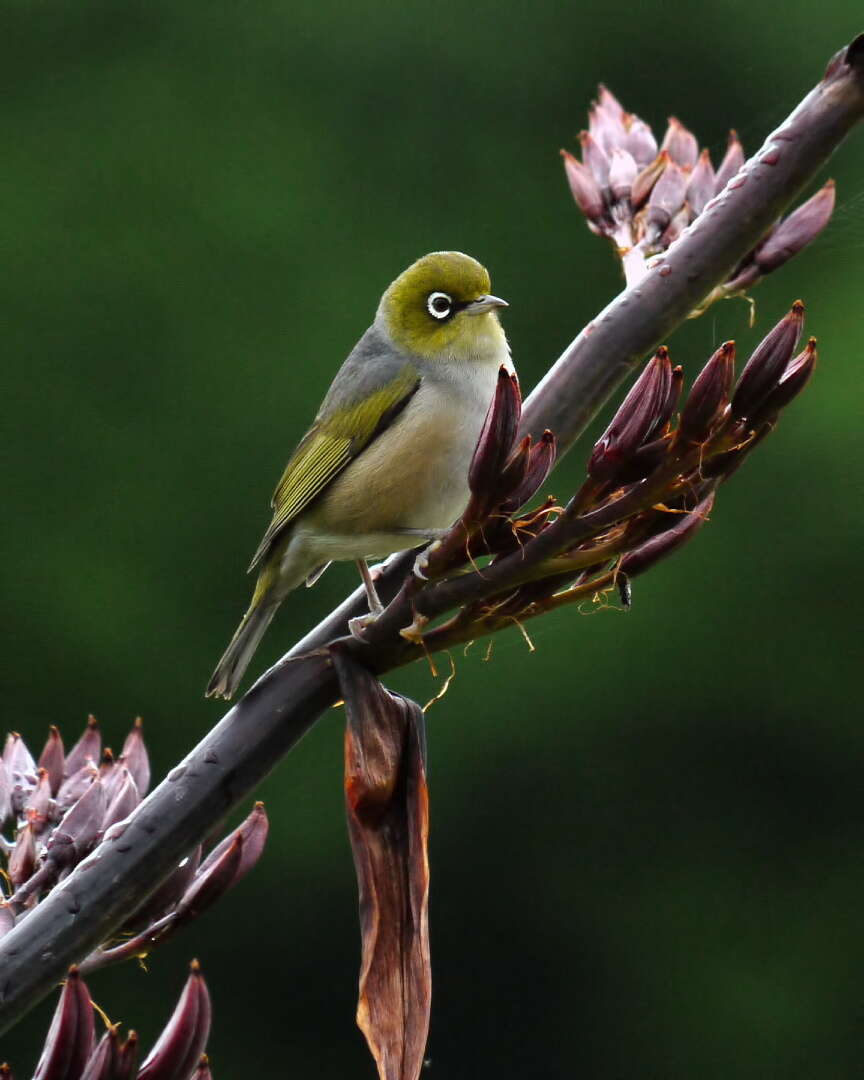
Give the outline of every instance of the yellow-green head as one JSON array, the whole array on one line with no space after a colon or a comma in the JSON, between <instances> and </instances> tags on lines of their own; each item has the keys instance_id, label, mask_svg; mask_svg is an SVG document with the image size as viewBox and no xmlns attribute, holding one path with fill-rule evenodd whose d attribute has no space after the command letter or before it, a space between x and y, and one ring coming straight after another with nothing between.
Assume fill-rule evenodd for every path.
<instances>
[{"instance_id":1,"label":"yellow-green head","mask_svg":"<svg viewBox=\"0 0 864 1080\"><path fill-rule=\"evenodd\" d=\"M477 352L485 352L491 340L503 340L503 332L498 321L496 308L507 307L506 302L492 295L488 272L478 261L460 252L434 252L419 259L400 274L383 295L377 316L395 344L411 353L425 357L463 359Z\"/></svg>"}]
</instances>

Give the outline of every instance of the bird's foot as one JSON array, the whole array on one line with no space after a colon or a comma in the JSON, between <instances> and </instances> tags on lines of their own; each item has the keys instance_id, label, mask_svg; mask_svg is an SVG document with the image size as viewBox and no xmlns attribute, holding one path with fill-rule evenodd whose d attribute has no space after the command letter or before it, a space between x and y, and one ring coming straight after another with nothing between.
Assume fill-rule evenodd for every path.
<instances>
[{"instance_id":1,"label":"bird's foot","mask_svg":"<svg viewBox=\"0 0 864 1080\"><path fill-rule=\"evenodd\" d=\"M366 643L364 631L378 619L380 612L369 612L369 613L349 619L348 624L348 628L351 635L357 640L363 643Z\"/></svg>"}]
</instances>

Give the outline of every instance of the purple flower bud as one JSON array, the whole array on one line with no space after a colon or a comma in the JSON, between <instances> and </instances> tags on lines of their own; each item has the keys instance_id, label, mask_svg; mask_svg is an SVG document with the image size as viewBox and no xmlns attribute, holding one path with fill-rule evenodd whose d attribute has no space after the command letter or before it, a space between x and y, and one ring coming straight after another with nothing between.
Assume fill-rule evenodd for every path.
<instances>
[{"instance_id":1,"label":"purple flower bud","mask_svg":"<svg viewBox=\"0 0 864 1080\"><path fill-rule=\"evenodd\" d=\"M119 1066L114 1080L135 1080L138 1075L137 1063L138 1059L138 1036L136 1031L130 1030L127 1038L120 1048L120 1055Z\"/></svg>"},{"instance_id":2,"label":"purple flower bud","mask_svg":"<svg viewBox=\"0 0 864 1080\"><path fill-rule=\"evenodd\" d=\"M484 506L494 495L501 475L511 454L521 416L521 397L517 379L502 365L499 372L495 393L491 402L471 462L468 476L470 491Z\"/></svg>"},{"instance_id":3,"label":"purple flower bud","mask_svg":"<svg viewBox=\"0 0 864 1080\"><path fill-rule=\"evenodd\" d=\"M606 430L595 445L588 466L588 473L596 480L609 481L615 477L641 444L668 419L667 409L671 398L673 378L668 350L662 346L648 363L619 408Z\"/></svg>"},{"instance_id":4,"label":"purple flower bud","mask_svg":"<svg viewBox=\"0 0 864 1080\"><path fill-rule=\"evenodd\" d=\"M657 144L650 126L636 116L632 116L622 148L630 153L640 168L644 168L655 160L658 151Z\"/></svg>"},{"instance_id":5,"label":"purple flower bud","mask_svg":"<svg viewBox=\"0 0 864 1080\"><path fill-rule=\"evenodd\" d=\"M648 198L656 184L670 163L669 155L664 151L649 163L644 166L633 182L631 192L631 202L634 209L638 209Z\"/></svg>"},{"instance_id":6,"label":"purple flower bud","mask_svg":"<svg viewBox=\"0 0 864 1080\"><path fill-rule=\"evenodd\" d=\"M14 1077L12 1073L11 1068L7 1063L0 1064L0 1080L14 1080Z\"/></svg>"},{"instance_id":7,"label":"purple flower bud","mask_svg":"<svg viewBox=\"0 0 864 1080\"><path fill-rule=\"evenodd\" d=\"M117 1080L120 1063L120 1046L117 1026L112 1026L107 1030L91 1055L88 1061L80 1080Z\"/></svg>"},{"instance_id":8,"label":"purple flower bud","mask_svg":"<svg viewBox=\"0 0 864 1080\"><path fill-rule=\"evenodd\" d=\"M766 336L754 351L741 374L732 399L732 413L737 418L750 417L756 414L775 387L793 355L799 340L804 320L804 304L799 300L794 303L791 310Z\"/></svg>"},{"instance_id":9,"label":"purple flower bud","mask_svg":"<svg viewBox=\"0 0 864 1080\"><path fill-rule=\"evenodd\" d=\"M811 337L803 351L788 364L774 390L770 392L756 419L758 421L775 416L801 392L808 382L815 368L817 360L816 337Z\"/></svg>"},{"instance_id":10,"label":"purple flower bud","mask_svg":"<svg viewBox=\"0 0 864 1080\"><path fill-rule=\"evenodd\" d=\"M37 834L43 830L48 823L54 809L54 804L51 794L51 782L46 768L39 768L38 773L38 779L36 787L29 794L23 808L26 817L33 827L33 831Z\"/></svg>"},{"instance_id":11,"label":"purple flower bud","mask_svg":"<svg viewBox=\"0 0 864 1080\"><path fill-rule=\"evenodd\" d=\"M713 491L704 499L690 513L670 515L674 522L671 527L649 539L624 556L618 568L627 578L631 578L651 568L659 561L677 550L693 537L705 522L713 506L715 496Z\"/></svg>"},{"instance_id":12,"label":"purple flower bud","mask_svg":"<svg viewBox=\"0 0 864 1080\"><path fill-rule=\"evenodd\" d=\"M91 760L72 774L62 783L57 795L57 805L60 810L66 810L76 803L90 786L94 778L98 776L98 770Z\"/></svg>"},{"instance_id":13,"label":"purple flower bud","mask_svg":"<svg viewBox=\"0 0 864 1080\"><path fill-rule=\"evenodd\" d=\"M120 760L125 764L134 780L142 799L149 789L151 773L149 759L143 737L143 722L139 716L135 721L131 730L127 736L122 749Z\"/></svg>"},{"instance_id":14,"label":"purple flower bud","mask_svg":"<svg viewBox=\"0 0 864 1080\"><path fill-rule=\"evenodd\" d=\"M38 762L39 766L47 770L49 776L52 795L56 795L62 782L65 762L63 742L57 727L52 724L49 729L49 734Z\"/></svg>"},{"instance_id":15,"label":"purple flower bud","mask_svg":"<svg viewBox=\"0 0 864 1080\"><path fill-rule=\"evenodd\" d=\"M178 912L188 907L197 913L220 897L225 891L238 883L254 866L262 854L269 829L269 823L263 803L258 802L245 820L213 849L202 863L196 874L195 879L178 906Z\"/></svg>"},{"instance_id":16,"label":"purple flower bud","mask_svg":"<svg viewBox=\"0 0 864 1080\"><path fill-rule=\"evenodd\" d=\"M143 1064L138 1075L138 1080L188 1080L203 1052L209 1033L211 1018L211 1009L209 995L197 961L193 961L190 974L178 1004L163 1032Z\"/></svg>"},{"instance_id":17,"label":"purple flower bud","mask_svg":"<svg viewBox=\"0 0 864 1080\"><path fill-rule=\"evenodd\" d=\"M71 967L61 994L33 1080L68 1080L79 1077L92 1051L94 1036L93 1011L88 990L80 976L77 967Z\"/></svg>"},{"instance_id":18,"label":"purple flower bud","mask_svg":"<svg viewBox=\"0 0 864 1080\"><path fill-rule=\"evenodd\" d=\"M206 1054L202 1054L195 1072L190 1080L212 1080L212 1074L209 1065L209 1060Z\"/></svg>"},{"instance_id":19,"label":"purple flower bud","mask_svg":"<svg viewBox=\"0 0 864 1080\"><path fill-rule=\"evenodd\" d=\"M30 878L33 872L36 861L35 831L29 822L17 831L14 848L8 860L7 871L9 878L16 889Z\"/></svg>"},{"instance_id":20,"label":"purple flower bud","mask_svg":"<svg viewBox=\"0 0 864 1080\"><path fill-rule=\"evenodd\" d=\"M531 499L545 481L555 462L557 447L557 442L553 433L546 429L540 440L531 446L526 470L520 484L506 499L501 508L505 514L513 513Z\"/></svg>"},{"instance_id":21,"label":"purple flower bud","mask_svg":"<svg viewBox=\"0 0 864 1080\"><path fill-rule=\"evenodd\" d=\"M123 820L133 812L141 802L141 798L134 780L125 767L121 766L123 777L122 783L116 788L104 814L99 836L103 835L111 825ZM109 796L106 790L106 802Z\"/></svg>"},{"instance_id":22,"label":"purple flower bud","mask_svg":"<svg viewBox=\"0 0 864 1080\"><path fill-rule=\"evenodd\" d=\"M687 188L688 178L683 169L674 162L670 162L654 185L648 200L646 220L646 234L648 241L652 242L666 230L675 214L682 208Z\"/></svg>"},{"instance_id":23,"label":"purple flower bud","mask_svg":"<svg viewBox=\"0 0 864 1080\"><path fill-rule=\"evenodd\" d=\"M680 437L690 442L700 443L706 440L717 422L723 415L728 405L734 375L735 345L733 341L727 341L717 349L694 381L680 416L678 431Z\"/></svg>"},{"instance_id":24,"label":"purple flower bud","mask_svg":"<svg viewBox=\"0 0 864 1080\"><path fill-rule=\"evenodd\" d=\"M37 766L21 736L15 732L11 732L7 737L3 753L3 760L13 784L20 786L21 782L29 778L35 784Z\"/></svg>"},{"instance_id":25,"label":"purple flower bud","mask_svg":"<svg viewBox=\"0 0 864 1080\"><path fill-rule=\"evenodd\" d=\"M592 137L607 155L611 155L615 147L619 146L623 141L626 131L623 121L623 114L617 114L598 105L591 109L589 113L589 130Z\"/></svg>"},{"instance_id":26,"label":"purple flower bud","mask_svg":"<svg viewBox=\"0 0 864 1080\"><path fill-rule=\"evenodd\" d=\"M590 171L569 152L562 149L560 153L564 161L566 176L573 196L582 212L590 223L596 223L603 219L605 208L601 190Z\"/></svg>"},{"instance_id":27,"label":"purple flower bud","mask_svg":"<svg viewBox=\"0 0 864 1080\"><path fill-rule=\"evenodd\" d=\"M610 162L607 153L589 132L583 131L578 135L582 150L582 159L585 166L590 170L601 189L608 188L608 183Z\"/></svg>"},{"instance_id":28,"label":"purple flower bud","mask_svg":"<svg viewBox=\"0 0 864 1080\"><path fill-rule=\"evenodd\" d=\"M613 93L602 83L598 87L598 107L613 117L618 119L623 122L626 116L625 110Z\"/></svg>"},{"instance_id":29,"label":"purple flower bud","mask_svg":"<svg viewBox=\"0 0 864 1080\"><path fill-rule=\"evenodd\" d=\"M715 193L722 191L726 186L729 180L739 172L745 161L743 149L734 129L729 134L726 153L716 173L715 180Z\"/></svg>"},{"instance_id":30,"label":"purple flower bud","mask_svg":"<svg viewBox=\"0 0 864 1080\"><path fill-rule=\"evenodd\" d=\"M58 865L64 867L77 864L94 844L105 814L106 804L104 787L98 776L63 818L53 832L46 845L46 858Z\"/></svg>"},{"instance_id":31,"label":"purple flower bud","mask_svg":"<svg viewBox=\"0 0 864 1080\"><path fill-rule=\"evenodd\" d=\"M661 147L667 151L673 162L686 169L690 169L695 165L699 155L698 143L695 137L675 116L669 118L668 125Z\"/></svg>"},{"instance_id":32,"label":"purple flower bud","mask_svg":"<svg viewBox=\"0 0 864 1080\"><path fill-rule=\"evenodd\" d=\"M693 219L704 211L705 206L715 193L716 179L709 152L706 148L700 155L698 161L691 174L686 193L686 200Z\"/></svg>"},{"instance_id":33,"label":"purple flower bud","mask_svg":"<svg viewBox=\"0 0 864 1080\"><path fill-rule=\"evenodd\" d=\"M827 225L832 215L835 202L835 183L830 179L819 191L780 223L755 251L754 259L763 274L775 270L812 242Z\"/></svg>"},{"instance_id":34,"label":"purple flower bud","mask_svg":"<svg viewBox=\"0 0 864 1080\"><path fill-rule=\"evenodd\" d=\"M83 734L66 757L64 775L69 778L91 760L96 765L100 761L101 753L101 737L98 722L94 716L90 715L87 721L87 725Z\"/></svg>"},{"instance_id":35,"label":"purple flower bud","mask_svg":"<svg viewBox=\"0 0 864 1080\"><path fill-rule=\"evenodd\" d=\"M609 177L609 184L613 199L617 202L624 202L629 201L633 182L637 176L638 168L636 162L630 153L625 150L616 147L611 153Z\"/></svg>"}]
</instances>

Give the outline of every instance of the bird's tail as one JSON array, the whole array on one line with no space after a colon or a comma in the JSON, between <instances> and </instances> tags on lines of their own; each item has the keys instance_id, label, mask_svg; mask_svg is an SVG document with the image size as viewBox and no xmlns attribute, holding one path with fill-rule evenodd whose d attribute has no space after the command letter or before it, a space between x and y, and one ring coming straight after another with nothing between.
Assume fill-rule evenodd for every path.
<instances>
[{"instance_id":1,"label":"bird's tail","mask_svg":"<svg viewBox=\"0 0 864 1080\"><path fill-rule=\"evenodd\" d=\"M278 608L280 601L260 598L256 595L218 664L206 690L206 696L229 699L236 689L260 641Z\"/></svg>"}]
</instances>

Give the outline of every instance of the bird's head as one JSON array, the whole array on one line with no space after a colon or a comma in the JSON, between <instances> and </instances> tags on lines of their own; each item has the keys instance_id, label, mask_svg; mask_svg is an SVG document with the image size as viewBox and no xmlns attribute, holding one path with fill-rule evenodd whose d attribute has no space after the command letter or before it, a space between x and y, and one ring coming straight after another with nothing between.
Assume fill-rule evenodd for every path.
<instances>
[{"instance_id":1,"label":"bird's head","mask_svg":"<svg viewBox=\"0 0 864 1080\"><path fill-rule=\"evenodd\" d=\"M491 294L489 273L478 261L460 252L434 252L419 259L396 278L383 295L378 312L379 323L397 346L413 354L429 359L467 359L499 348L504 340L496 309L508 306L505 301Z\"/></svg>"}]
</instances>

